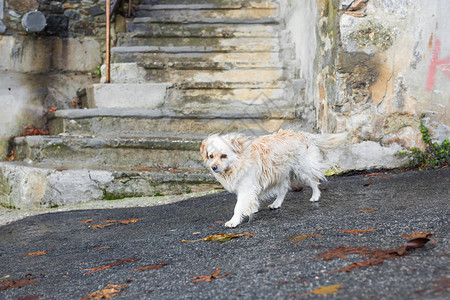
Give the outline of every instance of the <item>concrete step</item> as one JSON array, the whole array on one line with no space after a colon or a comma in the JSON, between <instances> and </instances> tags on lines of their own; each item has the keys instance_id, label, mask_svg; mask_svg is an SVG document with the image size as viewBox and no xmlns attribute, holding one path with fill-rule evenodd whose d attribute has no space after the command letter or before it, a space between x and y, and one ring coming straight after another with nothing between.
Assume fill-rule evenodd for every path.
<instances>
[{"instance_id":1,"label":"concrete step","mask_svg":"<svg viewBox=\"0 0 450 300\"><path fill-rule=\"evenodd\" d=\"M60 206L98 200L113 200L128 197L135 197L176 194L186 193L213 189L219 187L212 176L205 169L159 168L138 167L133 169L87 168L82 168L77 164L70 166L66 165L62 167L58 164L50 163L44 163L30 164L22 162L0 162L0 205L13 208L31 208Z\"/></svg>"},{"instance_id":2,"label":"concrete step","mask_svg":"<svg viewBox=\"0 0 450 300\"><path fill-rule=\"evenodd\" d=\"M180 167L201 169L203 165L202 159L199 152L201 140L187 137L182 138L150 136L144 137L103 137L81 136L28 136L15 138L14 142L16 151L15 156L16 160L37 163L57 163L62 169L66 165L71 166L75 165L81 168L103 167L118 168L156 167Z\"/></svg>"},{"instance_id":3,"label":"concrete step","mask_svg":"<svg viewBox=\"0 0 450 300\"><path fill-rule=\"evenodd\" d=\"M256 5L263 6L271 6L277 3L280 0L140 0L139 2L140 4L155 5L161 5L184 4L207 4L224 5L237 6L235 5L246 6L252 6Z\"/></svg>"},{"instance_id":4,"label":"concrete step","mask_svg":"<svg viewBox=\"0 0 450 300\"><path fill-rule=\"evenodd\" d=\"M285 89L267 88L247 88L225 89L176 89L170 89L169 96L169 106L174 109L191 109L226 110L230 108L245 110L258 107L262 107L267 109L272 108L275 110L293 106L293 104L286 95Z\"/></svg>"},{"instance_id":5,"label":"concrete step","mask_svg":"<svg viewBox=\"0 0 450 300\"><path fill-rule=\"evenodd\" d=\"M172 19L167 19L164 17L138 17L133 20L134 23L143 23L154 24L152 23L161 24L219 24L228 25L232 24L243 25L259 24L264 25L275 25L280 24L280 20L276 17L258 18L194 18Z\"/></svg>"},{"instance_id":6,"label":"concrete step","mask_svg":"<svg viewBox=\"0 0 450 300\"><path fill-rule=\"evenodd\" d=\"M162 23L142 23L133 20L131 23L127 24L127 33L136 37L148 37L159 38L163 37L182 38L194 37L201 38L221 38L244 37L263 37L274 38L279 37L280 29L278 25L274 25L268 24L264 25L258 24L248 24L244 25L234 24L182 24L172 23L168 24Z\"/></svg>"},{"instance_id":7,"label":"concrete step","mask_svg":"<svg viewBox=\"0 0 450 300\"><path fill-rule=\"evenodd\" d=\"M137 51L142 49L137 49L125 47L119 49L115 49L110 60L114 63L137 63L147 69L172 69L177 70L181 69L196 70L194 69L219 70L261 68L267 68L278 69L282 68L278 52L251 52L243 53L199 52L163 52Z\"/></svg>"},{"instance_id":8,"label":"concrete step","mask_svg":"<svg viewBox=\"0 0 450 300\"><path fill-rule=\"evenodd\" d=\"M163 83L168 82L181 83L185 82L208 83L218 82L229 83L237 83L244 84L248 82L275 82L284 80L283 74L283 70L275 69L249 69L227 70L178 70L175 72L167 72L167 70L149 69L145 77L146 81L151 82Z\"/></svg>"},{"instance_id":9,"label":"concrete step","mask_svg":"<svg viewBox=\"0 0 450 300\"><path fill-rule=\"evenodd\" d=\"M135 35L123 34L119 35L116 47L135 47L133 46L145 47L147 52L177 52L175 53L186 52L190 53L195 52L279 52L280 50L278 38L262 37L242 37L232 38L210 37L184 37L186 38L172 37L157 38L153 37L138 37ZM119 48L119 51L125 51ZM134 51L134 49L130 49L129 51ZM117 50L112 51L116 52Z\"/></svg>"},{"instance_id":10,"label":"concrete step","mask_svg":"<svg viewBox=\"0 0 450 300\"><path fill-rule=\"evenodd\" d=\"M49 115L49 126L52 135L60 134L106 136L115 137L115 136L130 137L162 134L164 137L179 136L188 133L199 139L210 133L221 132L221 133L239 131L251 134L262 134L275 131L281 128L289 127L299 121L294 109L257 111L253 110L226 111L210 110L212 111L178 110L135 110L113 109L71 109L67 110L57 110Z\"/></svg>"},{"instance_id":11,"label":"concrete step","mask_svg":"<svg viewBox=\"0 0 450 300\"><path fill-rule=\"evenodd\" d=\"M176 22L197 23L199 21L207 19L212 20L258 20L277 16L277 6L265 7L245 7L238 5L232 6L221 4L181 4L163 5L159 4L157 5L139 5L135 6L135 13L136 17L145 17L158 20L163 20L163 22Z\"/></svg>"},{"instance_id":12,"label":"concrete step","mask_svg":"<svg viewBox=\"0 0 450 300\"><path fill-rule=\"evenodd\" d=\"M167 98L167 89L172 85L168 83L128 83L122 84L111 83L107 84L93 84L86 89L87 93L87 106L90 108L114 108L118 109L122 108L127 109L154 109L163 106ZM132 101L130 101L130 96L132 97Z\"/></svg>"},{"instance_id":13,"label":"concrete step","mask_svg":"<svg viewBox=\"0 0 450 300\"><path fill-rule=\"evenodd\" d=\"M278 7L278 1L270 0L141 0L139 3L142 5L152 6L156 9L166 9L169 7L177 7L184 6L187 10L187 8L198 9L226 9L255 8L274 8Z\"/></svg>"}]
</instances>

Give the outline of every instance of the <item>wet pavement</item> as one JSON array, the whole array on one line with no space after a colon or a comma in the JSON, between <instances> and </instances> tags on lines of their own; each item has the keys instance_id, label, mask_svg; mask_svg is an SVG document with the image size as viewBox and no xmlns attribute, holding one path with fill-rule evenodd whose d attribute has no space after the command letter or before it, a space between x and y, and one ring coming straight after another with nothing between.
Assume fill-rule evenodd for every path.
<instances>
[{"instance_id":1,"label":"wet pavement","mask_svg":"<svg viewBox=\"0 0 450 300\"><path fill-rule=\"evenodd\" d=\"M411 171L336 177L330 179L318 203L309 202L310 190L289 193L281 209L273 211L266 208L270 201L263 204L262 209L252 220L232 229L225 228L222 223L231 218L236 196L224 192L161 206L147 207L73 211L33 216L0 227L0 299L81 299L112 284L119 286L117 299L257 299L324 298L316 294L303 295L325 286L340 285L338 291L326 297L336 299L449 299L450 257L449 234L450 168L422 172ZM372 249L398 249L409 239L402 236L413 231L434 233L433 241L420 248L408 250L406 254L379 262L375 265L356 268L350 271L339 270L371 259L357 254L340 255L339 259L325 260L316 256L326 252L340 246L355 248L364 247ZM245 236L224 242L191 241L219 233L250 233L252 237ZM219 268L221 272L209 282L191 282L201 275L210 275ZM358 235L340 230L367 230ZM298 241L292 240L291 236L299 236Z\"/></svg>"}]
</instances>

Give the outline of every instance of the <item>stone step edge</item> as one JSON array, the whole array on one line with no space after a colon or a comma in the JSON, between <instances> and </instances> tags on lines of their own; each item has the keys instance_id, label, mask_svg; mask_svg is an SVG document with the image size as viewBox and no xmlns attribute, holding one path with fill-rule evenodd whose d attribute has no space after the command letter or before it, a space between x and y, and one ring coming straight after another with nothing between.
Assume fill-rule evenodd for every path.
<instances>
[{"instance_id":1,"label":"stone step edge","mask_svg":"<svg viewBox=\"0 0 450 300\"><path fill-rule=\"evenodd\" d=\"M15 146L26 145L30 147L37 147L45 144L49 146L56 145L64 145L72 147L87 148L133 148L157 150L171 150L194 151L199 151L202 139L196 138L187 139L187 137L181 138L155 137L139 137L135 138L129 137L108 137L86 136L38 135L36 136L15 137L14 142Z\"/></svg>"},{"instance_id":2,"label":"stone step edge","mask_svg":"<svg viewBox=\"0 0 450 300\"><path fill-rule=\"evenodd\" d=\"M129 23L126 27L128 32L119 33L118 36L127 36L146 38L144 37L155 38L221 38L225 39L232 38L243 38L247 37L252 38L276 38L280 37L280 33L277 29L279 25L270 25L248 24L241 26L237 23L234 29L232 29L234 24L227 25L227 30L223 31L215 31L221 29L222 24L160 24L166 26L160 27L154 31L150 31L146 27L142 28L142 26L146 26L146 23ZM270 31L252 30L252 26L262 26L273 29ZM216 29L211 33L205 33L199 30L201 29L209 29L207 28ZM178 31L174 31L174 25L179 27Z\"/></svg>"},{"instance_id":3,"label":"stone step edge","mask_svg":"<svg viewBox=\"0 0 450 300\"><path fill-rule=\"evenodd\" d=\"M141 62L137 64L147 70L168 70L181 71L190 70L194 71L196 70L205 71L214 71L218 72L222 71L237 70L284 70L289 68L283 64L279 62L220 62L201 62L195 61L190 63L186 62L171 62L167 63L161 62L143 63ZM123 61L116 57L114 57L114 62ZM261 65L257 66L256 63L261 63Z\"/></svg>"},{"instance_id":4,"label":"stone step edge","mask_svg":"<svg viewBox=\"0 0 450 300\"><path fill-rule=\"evenodd\" d=\"M281 20L278 18L258 18L254 19L246 18L233 18L235 19L228 18L224 19L216 18L186 18L175 20L169 20L166 18L142 17L138 17L133 20L134 24L145 23L154 23L177 24L243 24L241 25L250 24L280 24Z\"/></svg>"},{"instance_id":5,"label":"stone step edge","mask_svg":"<svg viewBox=\"0 0 450 300\"><path fill-rule=\"evenodd\" d=\"M167 54L173 53L177 54L184 53L255 53L253 52L262 53L277 53L281 51L281 48L277 46L272 47L270 50L256 51L252 51L244 49L236 49L238 50L230 49L222 49L219 47L208 47L182 46L178 47L174 46L118 46L111 48L111 54L122 53L169 53Z\"/></svg>"},{"instance_id":6,"label":"stone step edge","mask_svg":"<svg viewBox=\"0 0 450 300\"><path fill-rule=\"evenodd\" d=\"M61 169L57 167L29 165L23 162L0 162L0 184L5 192L0 193L0 205L9 208L28 208L51 207L100 200L111 200L129 197L154 196L173 191L178 187L177 193L200 185L212 188L217 185L212 175L206 173L200 174L161 172L133 171L122 171L91 169ZM131 186L135 189L130 191Z\"/></svg>"},{"instance_id":7,"label":"stone step edge","mask_svg":"<svg viewBox=\"0 0 450 300\"><path fill-rule=\"evenodd\" d=\"M93 108L91 109L69 109L57 110L54 112L47 114L49 119L61 118L70 119L77 119L101 117L141 118L150 119L212 119L228 119L232 120L239 119L279 119L294 120L297 118L295 109L284 110L279 112L267 111L228 111L224 110L220 111L206 110L156 110L128 109Z\"/></svg>"},{"instance_id":8,"label":"stone step edge","mask_svg":"<svg viewBox=\"0 0 450 300\"><path fill-rule=\"evenodd\" d=\"M227 4L223 3L218 3L206 4L207 3L198 4L140 4L133 7L137 10L228 10L251 9L268 9L272 10L278 7L275 5L266 5L254 3L250 2L251 3L240 4L242 3L231 3Z\"/></svg>"}]
</instances>

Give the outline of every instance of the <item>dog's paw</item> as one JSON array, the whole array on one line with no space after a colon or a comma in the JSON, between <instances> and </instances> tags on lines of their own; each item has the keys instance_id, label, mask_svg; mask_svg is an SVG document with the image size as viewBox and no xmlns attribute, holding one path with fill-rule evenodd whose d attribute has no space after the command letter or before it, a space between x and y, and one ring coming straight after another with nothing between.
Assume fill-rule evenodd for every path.
<instances>
[{"instance_id":1,"label":"dog's paw","mask_svg":"<svg viewBox=\"0 0 450 300\"><path fill-rule=\"evenodd\" d=\"M233 218L231 220L225 223L225 227L232 228L236 227L237 226L241 223L240 220L237 220Z\"/></svg>"},{"instance_id":2,"label":"dog's paw","mask_svg":"<svg viewBox=\"0 0 450 300\"><path fill-rule=\"evenodd\" d=\"M272 210L278 209L282 206L274 204L273 203L269 205L268 208Z\"/></svg>"},{"instance_id":3,"label":"dog's paw","mask_svg":"<svg viewBox=\"0 0 450 300\"><path fill-rule=\"evenodd\" d=\"M310 200L311 202L315 202L319 201L319 197L311 197Z\"/></svg>"}]
</instances>

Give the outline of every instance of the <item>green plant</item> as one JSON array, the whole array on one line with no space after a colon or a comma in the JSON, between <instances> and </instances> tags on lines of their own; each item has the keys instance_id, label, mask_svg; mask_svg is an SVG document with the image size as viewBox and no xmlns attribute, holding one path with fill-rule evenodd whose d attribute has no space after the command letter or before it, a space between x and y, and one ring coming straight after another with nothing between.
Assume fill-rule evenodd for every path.
<instances>
[{"instance_id":1,"label":"green plant","mask_svg":"<svg viewBox=\"0 0 450 300\"><path fill-rule=\"evenodd\" d=\"M94 73L95 74L98 76L101 76L101 65L98 65L95 70Z\"/></svg>"},{"instance_id":2,"label":"green plant","mask_svg":"<svg viewBox=\"0 0 450 300\"><path fill-rule=\"evenodd\" d=\"M450 142L446 139L440 144L435 142L433 143L429 134L429 130L423 123L424 114L420 119L420 130L422 135L422 139L425 145L425 149L423 151L419 149L413 148L409 151L401 151L396 154L403 157L407 157L410 159L406 166L413 167L419 167L419 169L439 168L448 164L450 160Z\"/></svg>"}]
</instances>

